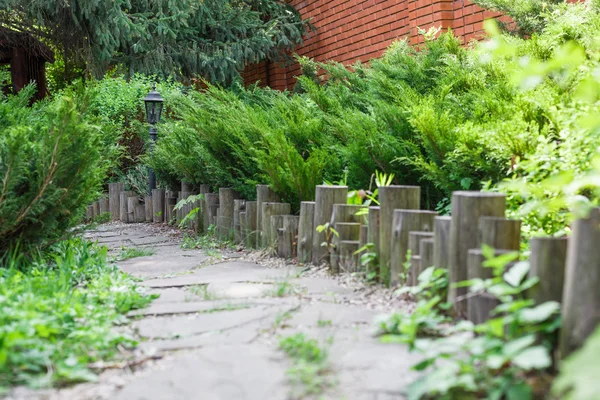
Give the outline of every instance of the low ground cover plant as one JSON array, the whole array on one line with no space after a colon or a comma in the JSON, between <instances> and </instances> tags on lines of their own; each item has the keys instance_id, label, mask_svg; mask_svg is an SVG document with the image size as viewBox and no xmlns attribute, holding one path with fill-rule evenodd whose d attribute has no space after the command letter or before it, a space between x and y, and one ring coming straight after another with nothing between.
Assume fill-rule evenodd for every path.
<instances>
[{"instance_id":1,"label":"low ground cover plant","mask_svg":"<svg viewBox=\"0 0 600 400\"><path fill-rule=\"evenodd\" d=\"M107 262L107 249L79 238L54 244L51 249L33 258L26 257L16 249L0 258L0 392L14 385L26 385L34 387L42 387L94 380L95 372L91 365L98 362L111 360L120 356L121 348L130 348L136 345L136 338L115 326L127 323L125 315L130 310L143 307L151 301L152 297L143 293L132 278Z\"/></svg>"}]
</instances>

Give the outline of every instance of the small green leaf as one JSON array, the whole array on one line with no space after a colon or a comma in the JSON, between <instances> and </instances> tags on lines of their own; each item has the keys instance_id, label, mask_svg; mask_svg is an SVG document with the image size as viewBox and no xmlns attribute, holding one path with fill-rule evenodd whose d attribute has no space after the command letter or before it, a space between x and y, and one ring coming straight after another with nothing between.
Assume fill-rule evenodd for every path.
<instances>
[{"instance_id":1,"label":"small green leaf","mask_svg":"<svg viewBox=\"0 0 600 400\"><path fill-rule=\"evenodd\" d=\"M539 369L543 369L549 367L552 363L552 361L548 351L545 347L541 346L534 346L527 349L515 356L512 360L512 364L516 366L525 370Z\"/></svg>"},{"instance_id":2,"label":"small green leaf","mask_svg":"<svg viewBox=\"0 0 600 400\"><path fill-rule=\"evenodd\" d=\"M520 314L520 319L522 322L529 323L533 324L542 322L548 320L552 315L556 315L560 309L560 304L557 302L551 301L539 305L533 308L523 309Z\"/></svg>"},{"instance_id":3,"label":"small green leaf","mask_svg":"<svg viewBox=\"0 0 600 400\"><path fill-rule=\"evenodd\" d=\"M521 282L528 272L530 267L528 262L523 261L515 264L509 271L504 274L504 280L509 284L514 287L518 287Z\"/></svg>"}]
</instances>

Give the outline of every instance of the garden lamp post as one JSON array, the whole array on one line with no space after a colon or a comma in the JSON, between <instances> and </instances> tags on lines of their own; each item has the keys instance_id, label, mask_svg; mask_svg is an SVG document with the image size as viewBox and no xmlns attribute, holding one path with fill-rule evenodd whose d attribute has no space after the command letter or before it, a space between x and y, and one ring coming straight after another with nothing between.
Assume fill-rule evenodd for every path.
<instances>
[{"instance_id":1,"label":"garden lamp post","mask_svg":"<svg viewBox=\"0 0 600 400\"><path fill-rule=\"evenodd\" d=\"M144 99L146 112L146 116L147 120L150 125L150 129L149 131L151 140L150 147L151 153L157 139L157 130L156 125L160 119L164 101L159 92L156 91L156 85L153 85L153 89L149 93ZM149 171L149 195L152 196L152 190L156 188L156 178L153 170L150 166Z\"/></svg>"}]
</instances>

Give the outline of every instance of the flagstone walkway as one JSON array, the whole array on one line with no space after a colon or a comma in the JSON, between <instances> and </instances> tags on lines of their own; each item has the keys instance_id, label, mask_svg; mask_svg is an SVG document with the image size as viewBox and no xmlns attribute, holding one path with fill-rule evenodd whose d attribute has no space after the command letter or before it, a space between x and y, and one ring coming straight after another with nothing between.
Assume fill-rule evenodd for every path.
<instances>
[{"instance_id":1,"label":"flagstone walkway","mask_svg":"<svg viewBox=\"0 0 600 400\"><path fill-rule=\"evenodd\" d=\"M154 255L135 258L117 263L122 270L142 279L140 283L148 292L160 295L149 307L131 313L133 330L143 340L137 350L127 358L134 361L106 365L98 381L60 390L15 393L14 399L82 400L103 399L126 400L281 400L305 398L363 400L391 400L404 399L405 386L417 376L409 367L419 360L405 346L379 343L372 335L373 318L381 312L364 300L365 290L359 290L336 279L313 273L305 268L281 263L276 267L253 261L249 252L230 250L224 251L182 250L178 239L155 226L143 224L106 224L85 235L109 247L114 256L123 248L154 249ZM318 340L329 352L330 369L326 378L335 384L322 394L312 397L302 395L303 390L290 384L287 372L292 363L279 348L279 340L299 332Z\"/></svg>"}]
</instances>

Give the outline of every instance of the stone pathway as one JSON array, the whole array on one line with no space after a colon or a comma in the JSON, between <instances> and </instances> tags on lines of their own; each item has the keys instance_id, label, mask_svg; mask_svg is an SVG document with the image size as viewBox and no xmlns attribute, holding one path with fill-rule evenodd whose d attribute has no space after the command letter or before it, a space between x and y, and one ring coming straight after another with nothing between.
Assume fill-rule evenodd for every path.
<instances>
[{"instance_id":1,"label":"stone pathway","mask_svg":"<svg viewBox=\"0 0 600 400\"><path fill-rule=\"evenodd\" d=\"M315 399L386 400L404 399L405 386L418 376L409 367L419 360L402 345L381 344L371 335L373 318L381 312L361 300L365 292L343 284L338 279L312 274L305 268L279 262L275 267L248 260L253 255L243 251L223 251L218 253L181 249L178 239L167 234L157 226L141 224L106 224L86 236L110 247L112 254L117 255L122 247L155 249L154 255L117 262L122 270L142 279L141 285L150 292L161 295L148 308L132 312L132 327L143 340L135 353L127 356L135 362L118 364L102 372L98 382L79 385L66 389L41 392L16 391L11 399L85 400L100 399L131 400L195 399L202 400L281 400L302 398L290 384L286 372L292 363L279 348L280 338L302 332L328 348L331 367L328 378L336 384Z\"/></svg>"}]
</instances>

